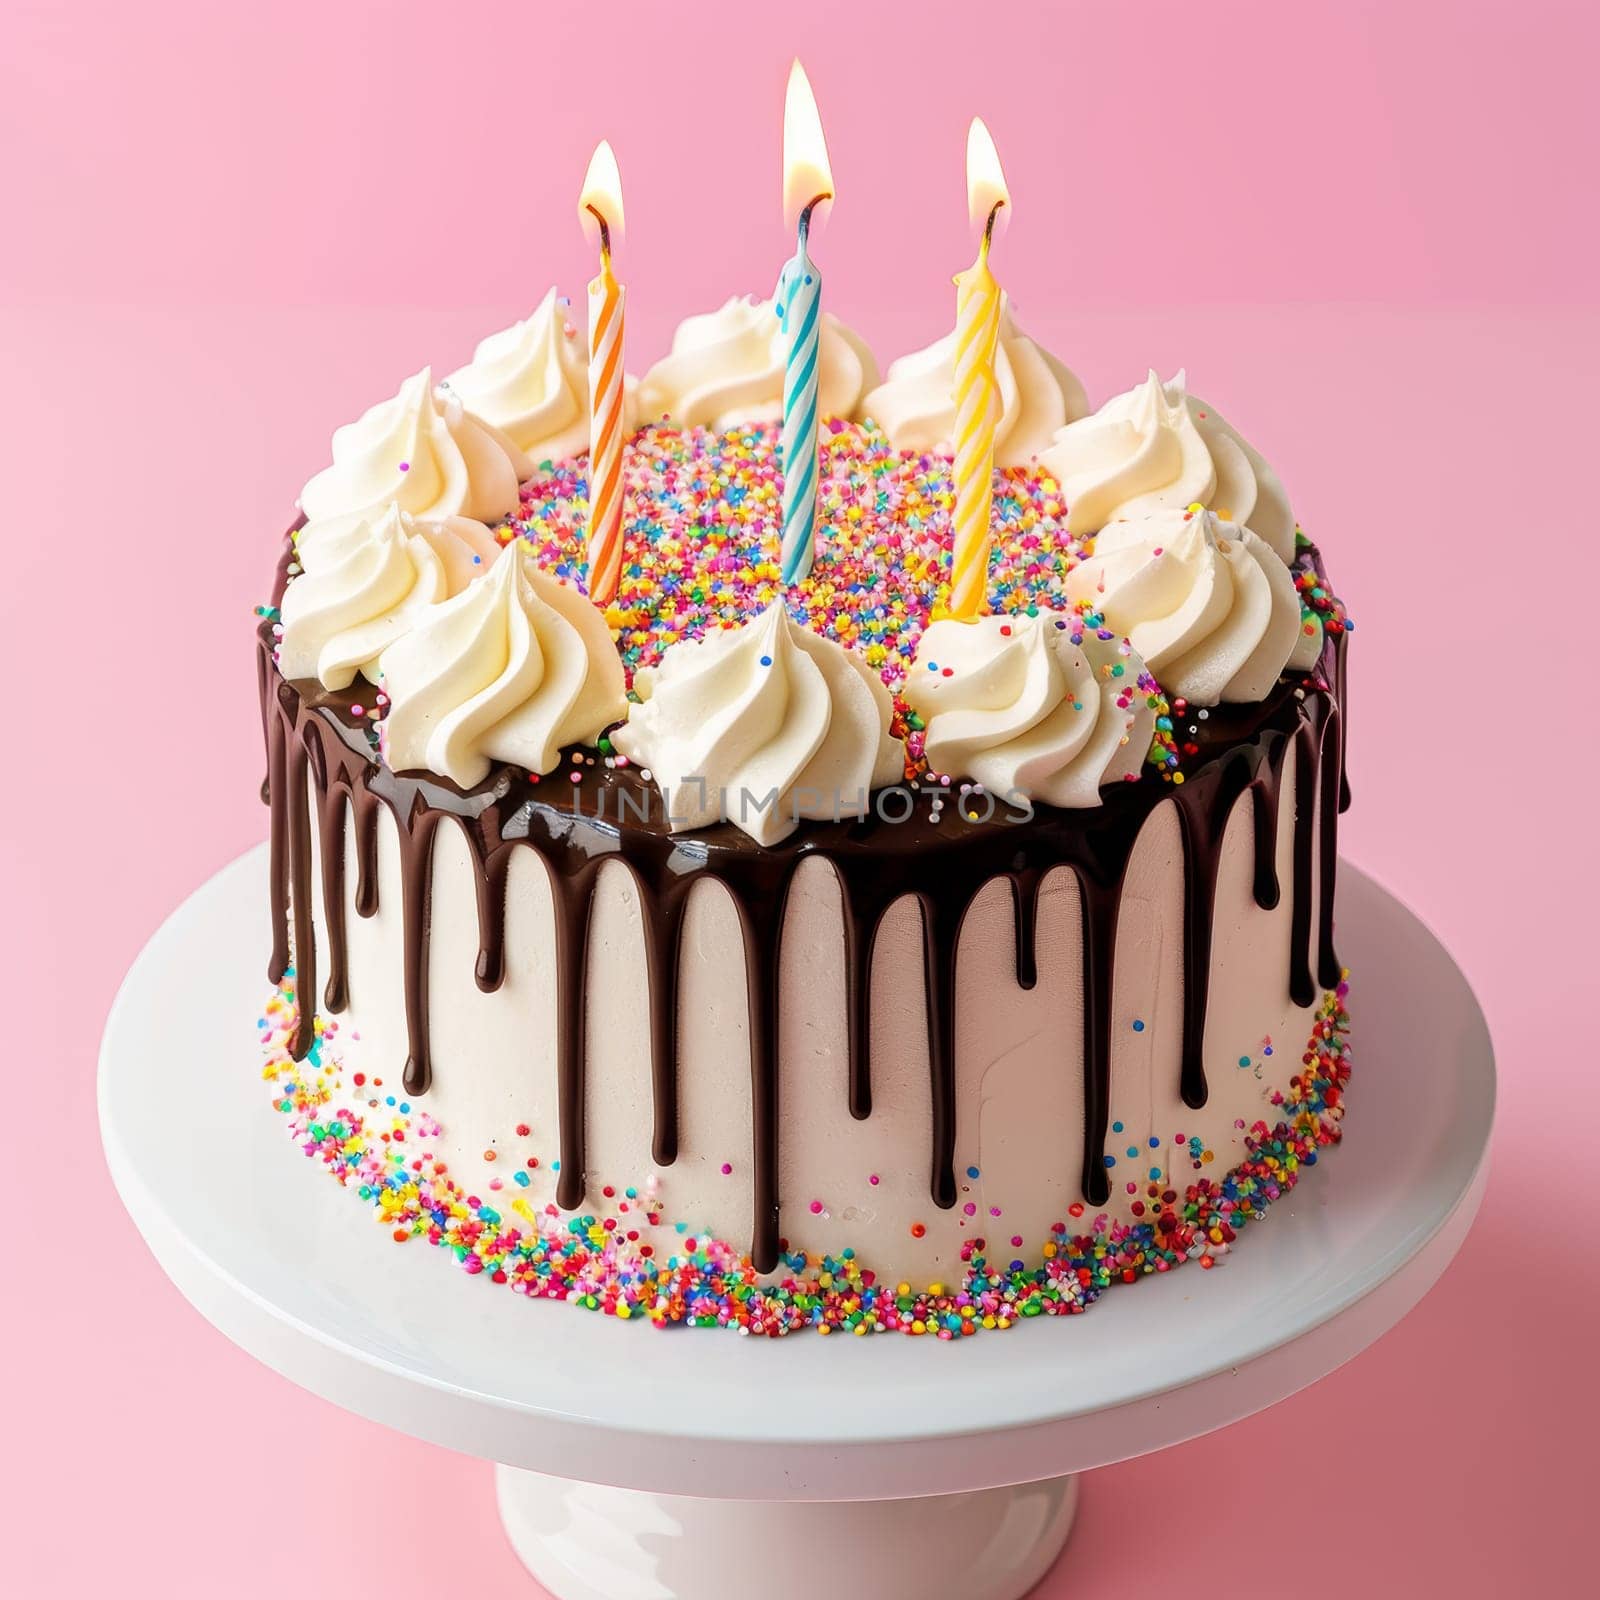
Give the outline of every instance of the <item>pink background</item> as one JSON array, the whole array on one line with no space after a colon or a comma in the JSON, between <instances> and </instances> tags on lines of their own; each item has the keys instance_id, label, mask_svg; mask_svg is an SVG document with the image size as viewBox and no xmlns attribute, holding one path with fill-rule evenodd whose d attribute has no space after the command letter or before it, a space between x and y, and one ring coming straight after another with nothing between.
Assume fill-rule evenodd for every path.
<instances>
[{"instance_id":1,"label":"pink background","mask_svg":"<svg viewBox=\"0 0 1600 1600\"><path fill-rule=\"evenodd\" d=\"M1284 1407L1173 1452L1095 1475L1068 1558L1042 1595L1208 1593L1207 1571L1252 1572L1305 1595L1538 1592L1575 1579L1587 1533L1600 1267L1576 1166L1595 1106L1586 1008L1593 993L1592 671L1594 384L1600 350L1594 243L1594 8L1561 2L896 5L725 6L573 7L313 4L10 4L0 22L0 395L6 551L0 642L9 741L4 806L8 1269L5 1535L16 1594L314 1595L528 1593L494 1520L488 1469L349 1417L274 1378L209 1330L159 1274L109 1190L92 1116L95 1045L115 985L150 928L196 882L262 836L248 608L266 592L275 536L333 429L428 358L447 366L556 282L573 291L591 269L574 220L574 193L595 138L613 139L628 188L631 364L658 354L677 317L740 290L768 291L783 252L776 179L782 75L799 40L818 89L842 197L818 248L831 300L887 358L947 326L950 272L967 258L959 167L966 118L990 118L1017 202L995 262L1028 325L1080 370L1096 399L1179 362L1276 463L1358 618L1349 853L1424 911L1478 985L1500 1048L1503 1096L1494 1174L1480 1224L1446 1280L1382 1345ZM175 793L171 765L203 729L216 767L204 800ZM349 1530L394 1507L408 1514L355 1555ZM615 87L590 90L586 63L610 56Z\"/></svg>"}]
</instances>

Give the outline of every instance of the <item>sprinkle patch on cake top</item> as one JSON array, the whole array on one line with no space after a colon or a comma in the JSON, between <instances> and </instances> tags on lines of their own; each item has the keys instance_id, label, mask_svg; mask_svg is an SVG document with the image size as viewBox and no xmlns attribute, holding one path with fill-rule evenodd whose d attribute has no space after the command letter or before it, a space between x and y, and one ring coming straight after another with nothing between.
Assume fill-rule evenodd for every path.
<instances>
[{"instance_id":1,"label":"sprinkle patch on cake top","mask_svg":"<svg viewBox=\"0 0 1600 1600\"><path fill-rule=\"evenodd\" d=\"M627 674L655 664L670 644L746 618L783 594L795 620L863 655L898 692L949 569L954 492L949 458L896 451L876 425L829 419L821 432L816 563L810 577L785 590L778 571L782 475L778 423L714 433L703 428L647 427L631 439L625 454L624 566L617 601L607 609ZM1073 610L1062 591L1062 581L1086 550L1065 528L1065 501L1050 474L1034 468L997 471L988 595L992 612L1016 612L1032 606ZM527 536L541 564L583 587L587 491L587 458L542 463L523 489L521 510L500 536Z\"/></svg>"}]
</instances>

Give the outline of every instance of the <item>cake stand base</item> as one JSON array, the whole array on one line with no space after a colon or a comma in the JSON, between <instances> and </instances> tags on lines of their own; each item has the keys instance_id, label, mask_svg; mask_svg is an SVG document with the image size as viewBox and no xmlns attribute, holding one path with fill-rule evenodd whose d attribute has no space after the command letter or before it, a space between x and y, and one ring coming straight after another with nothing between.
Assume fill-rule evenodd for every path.
<instances>
[{"instance_id":1,"label":"cake stand base","mask_svg":"<svg viewBox=\"0 0 1600 1600\"><path fill-rule=\"evenodd\" d=\"M1494 1059L1481 1012L1460 970L1417 918L1355 868L1340 871L1340 948L1353 969L1354 1071L1344 1140L1209 1274L1190 1268L1110 1292L1086 1314L948 1344L904 1337L740 1339L721 1332L642 1328L453 1278L446 1254L375 1237L371 1212L296 1155L262 1090L252 1024L263 998L261 950L267 880L264 848L236 862L194 894L155 934L126 978L107 1023L98 1077L101 1127L110 1170L130 1214L173 1283L229 1338L312 1392L405 1432L497 1463L501 1516L520 1558L559 1600L723 1600L747 1592L812 1600L836 1573L874 1600L1017 1600L1044 1575L1068 1536L1081 1472L1196 1437L1293 1395L1378 1339L1426 1293L1465 1238L1484 1188L1494 1105ZM1284 1457L1316 1446L1286 1409Z\"/></svg>"},{"instance_id":2,"label":"cake stand base","mask_svg":"<svg viewBox=\"0 0 1600 1600\"><path fill-rule=\"evenodd\" d=\"M960 1594L964 1600L1022 1600L1052 1566L1070 1534L1078 1501L1079 1479L1075 1474L1022 1485L908 1499L869 1501L749 1501L706 1499L611 1488L499 1465L495 1473L502 1523L519 1558L556 1600L698 1600L727 1593L731 1574L759 1572L762 1600L816 1600L820 1585L814 1561L784 1558L806 1552L847 1552L851 1591L884 1600L928 1600L929 1594Z\"/></svg>"}]
</instances>

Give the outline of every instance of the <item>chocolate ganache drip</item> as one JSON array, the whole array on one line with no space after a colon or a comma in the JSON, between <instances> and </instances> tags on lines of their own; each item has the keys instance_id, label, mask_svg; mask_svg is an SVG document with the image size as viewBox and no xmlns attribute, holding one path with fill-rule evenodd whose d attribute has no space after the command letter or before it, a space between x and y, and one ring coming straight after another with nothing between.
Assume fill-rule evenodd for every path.
<instances>
[{"instance_id":1,"label":"chocolate ganache drip","mask_svg":"<svg viewBox=\"0 0 1600 1600\"><path fill-rule=\"evenodd\" d=\"M1103 806L1081 811L1039 806L1025 823L969 817L952 805L937 824L914 792L884 814L908 818L807 823L776 847L761 847L729 824L674 838L638 769L583 765L580 782L536 785L504 766L471 791L424 772L394 772L378 759L371 722L351 709L359 691L326 692L314 681L285 682L276 670L271 622L258 631L259 679L268 768L272 941L267 977L276 984L294 960L301 1013L292 1051L302 1057L311 1046L320 968L311 912L314 827L327 941L322 1009L336 1015L348 1005L345 910L347 807L357 856L356 913L368 918L378 910L377 808L390 811L400 845L408 1094L423 1096L432 1082L428 1019L429 909L434 832L445 817L460 823L475 865L479 938L475 982L488 993L504 982L507 874L515 850L533 849L548 871L555 907L560 1206L575 1210L585 1199L585 996L590 912L601 867L620 862L638 889L646 955L654 1107L651 1154L666 1166L678 1155L677 987L680 938L689 891L705 873L730 892L744 939L749 1017L755 1222L750 1254L758 1271L775 1268L783 1249L779 1187L779 976L785 907L796 870L813 856L829 862L839 884L845 927L849 1113L859 1120L872 1115L871 979L876 932L891 906L910 896L921 914L932 1113L929 1192L941 1208L955 1205L955 970L962 923L981 890L997 878L1013 887L1018 985L1034 986L1038 890L1052 869L1069 868L1080 888L1083 976L1084 1199L1097 1207L1110 1197L1104 1159L1109 1110L1113 966L1123 886L1136 841L1155 808L1169 799L1178 810L1184 875L1181 1097L1195 1108L1208 1098L1203 1056L1216 888L1226 826L1247 795L1254 826L1254 900L1268 910L1281 900L1275 852L1287 750L1296 747L1289 994L1304 1006L1341 976L1332 940L1338 814L1349 802L1343 762L1344 635L1330 634L1316 675L1284 678L1261 705L1215 707L1194 728L1181 786L1151 774L1105 792ZM1313 884L1323 887L1313 929Z\"/></svg>"}]
</instances>

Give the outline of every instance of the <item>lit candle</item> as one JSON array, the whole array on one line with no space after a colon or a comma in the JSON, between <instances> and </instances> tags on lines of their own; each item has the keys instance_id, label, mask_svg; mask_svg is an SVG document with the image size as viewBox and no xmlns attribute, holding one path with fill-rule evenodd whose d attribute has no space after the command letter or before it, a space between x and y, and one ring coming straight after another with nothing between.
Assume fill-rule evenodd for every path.
<instances>
[{"instance_id":1,"label":"lit candle","mask_svg":"<svg viewBox=\"0 0 1600 1600\"><path fill-rule=\"evenodd\" d=\"M806 248L813 214L820 204L833 198L833 186L827 151L814 95L798 59L792 65L786 93L783 140L785 221L797 227L797 251L781 270L775 297L780 326L787 341L782 429L783 513L780 565L784 584L800 582L813 566L818 485L818 418L821 280Z\"/></svg>"},{"instance_id":2,"label":"lit candle","mask_svg":"<svg viewBox=\"0 0 1600 1600\"><path fill-rule=\"evenodd\" d=\"M1002 295L987 261L997 216L1010 201L996 149L983 120L975 117L969 130L966 158L969 213L973 223L983 220L983 237L973 266L955 278L958 291L954 397L956 408L954 540L949 614L964 619L974 618L984 609L989 553L993 542L990 524L993 487L994 439L1001 408L994 368Z\"/></svg>"},{"instance_id":3,"label":"lit candle","mask_svg":"<svg viewBox=\"0 0 1600 1600\"><path fill-rule=\"evenodd\" d=\"M620 174L609 142L602 140L591 158L579 202L580 218L588 235L600 245L600 273L588 284L590 456L589 519L587 552L588 590L595 603L604 606L617 598L622 562L622 471L624 371L623 355L625 290L614 275L611 262L611 234L624 226Z\"/></svg>"}]
</instances>

